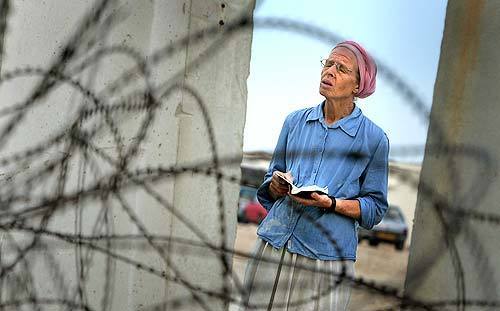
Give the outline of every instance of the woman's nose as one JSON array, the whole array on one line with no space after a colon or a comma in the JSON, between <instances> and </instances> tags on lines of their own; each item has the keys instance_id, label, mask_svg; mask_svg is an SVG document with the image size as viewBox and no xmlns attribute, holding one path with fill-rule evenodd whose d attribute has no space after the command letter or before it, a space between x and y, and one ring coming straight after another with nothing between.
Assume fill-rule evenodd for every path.
<instances>
[{"instance_id":1,"label":"woman's nose","mask_svg":"<svg viewBox=\"0 0 500 311\"><path fill-rule=\"evenodd\" d=\"M334 77L336 73L335 69L331 69L335 66L333 66L328 68L325 71L325 75L332 76Z\"/></svg>"}]
</instances>

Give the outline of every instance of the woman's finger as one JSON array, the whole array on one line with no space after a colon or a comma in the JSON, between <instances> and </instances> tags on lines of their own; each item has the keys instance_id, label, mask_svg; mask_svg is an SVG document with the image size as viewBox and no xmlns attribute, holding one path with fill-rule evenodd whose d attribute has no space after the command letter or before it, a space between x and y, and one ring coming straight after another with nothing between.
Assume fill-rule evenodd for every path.
<instances>
[{"instance_id":1,"label":"woman's finger","mask_svg":"<svg viewBox=\"0 0 500 311\"><path fill-rule=\"evenodd\" d=\"M271 192L272 190L275 194L282 195L286 194L288 192L288 188L286 188L280 187L280 186L273 183L270 184Z\"/></svg>"}]
</instances>

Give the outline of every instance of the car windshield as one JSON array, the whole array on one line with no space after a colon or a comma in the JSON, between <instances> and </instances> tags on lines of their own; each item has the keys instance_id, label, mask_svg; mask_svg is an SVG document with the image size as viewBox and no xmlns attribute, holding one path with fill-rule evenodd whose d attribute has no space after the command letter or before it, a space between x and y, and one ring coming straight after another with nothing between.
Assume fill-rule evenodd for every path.
<instances>
[{"instance_id":1,"label":"car windshield","mask_svg":"<svg viewBox=\"0 0 500 311\"><path fill-rule=\"evenodd\" d=\"M389 208L385 216L385 218L393 220L398 219L402 218L401 217L397 209L398 208L393 207L389 207Z\"/></svg>"}]
</instances>

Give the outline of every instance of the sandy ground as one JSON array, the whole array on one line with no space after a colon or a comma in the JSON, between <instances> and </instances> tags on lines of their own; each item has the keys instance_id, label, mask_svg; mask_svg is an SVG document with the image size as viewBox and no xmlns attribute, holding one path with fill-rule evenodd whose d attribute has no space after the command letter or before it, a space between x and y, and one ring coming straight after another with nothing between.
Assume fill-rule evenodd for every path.
<instances>
[{"instance_id":1,"label":"sandy ground","mask_svg":"<svg viewBox=\"0 0 500 311\"><path fill-rule=\"evenodd\" d=\"M361 277L365 280L374 281L375 284L395 287L401 290L404 286L404 282L408 256L408 249L401 251L396 251L392 245L386 244L381 244L377 247L370 247L367 242L363 241L358 248L358 259L355 266L357 277ZM355 311L361 311L376 310L393 306L397 303L394 299L386 297L377 293L369 291L364 288L354 288L351 297L350 310ZM251 252L256 238L256 226L249 224L239 224L238 226L235 247L236 251ZM233 265L234 272L243 280L246 259L239 256L234 256ZM230 310L237 310L233 306Z\"/></svg>"}]
</instances>

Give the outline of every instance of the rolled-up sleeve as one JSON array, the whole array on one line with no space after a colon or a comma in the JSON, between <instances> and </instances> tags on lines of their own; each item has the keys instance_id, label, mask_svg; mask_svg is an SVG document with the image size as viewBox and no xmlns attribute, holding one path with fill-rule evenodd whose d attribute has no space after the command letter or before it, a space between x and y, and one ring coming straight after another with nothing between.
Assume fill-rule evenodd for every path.
<instances>
[{"instance_id":1,"label":"rolled-up sleeve","mask_svg":"<svg viewBox=\"0 0 500 311\"><path fill-rule=\"evenodd\" d=\"M384 134L380 140L372 157L361 179L360 196L357 198L360 203L361 214L360 225L366 229L370 229L381 221L387 210L388 206L387 198L388 172L388 165L389 143L387 136Z\"/></svg>"},{"instance_id":2,"label":"rolled-up sleeve","mask_svg":"<svg viewBox=\"0 0 500 311\"><path fill-rule=\"evenodd\" d=\"M269 193L269 184L270 184L273 172L277 170L284 172L286 171L286 158L287 140L289 129L289 124L288 126L290 115L285 120L279 136L277 144L275 149L267 172L264 178L264 181L257 191L257 196L258 200L265 209L269 211L272 207L275 201Z\"/></svg>"}]
</instances>

